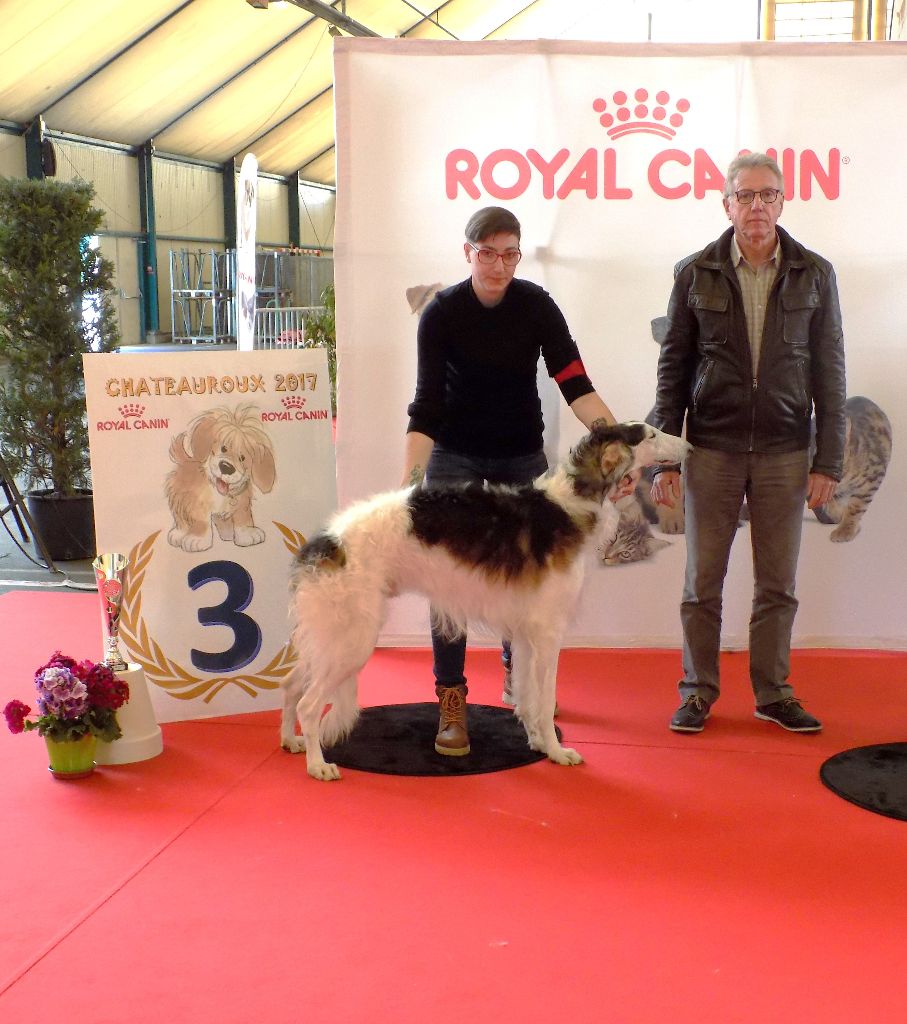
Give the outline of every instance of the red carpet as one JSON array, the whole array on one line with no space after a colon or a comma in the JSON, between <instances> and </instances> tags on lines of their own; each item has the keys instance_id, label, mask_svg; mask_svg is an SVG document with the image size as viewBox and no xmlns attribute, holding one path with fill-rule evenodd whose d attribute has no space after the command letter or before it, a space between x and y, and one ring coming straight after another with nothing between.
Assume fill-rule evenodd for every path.
<instances>
[{"instance_id":1,"label":"red carpet","mask_svg":"<svg viewBox=\"0 0 907 1024\"><path fill-rule=\"evenodd\" d=\"M667 729L679 660L676 651L564 651L559 690L563 736L588 762L570 770L546 762L499 773L433 780L345 771L342 783L320 784L306 777L303 760L278 750L276 712L164 726L164 755L140 764L102 768L84 782L60 783L49 777L42 740L34 735L0 737L3 818L0 1019L7 1024L58 1024L62 1011L85 1024L349 1022L549 1022L554 1014L582 1024L901 1023L907 1007L907 891L902 883L907 824L870 813L836 797L818 781L818 768L830 754L856 745L907 739L907 655L864 652L800 652L794 658L797 692L827 726L818 736L795 736L753 718L742 654L724 656L725 693L703 735L678 737ZM0 595L5 658L0 700L29 697L31 673L55 646L79 656L98 656L98 615L95 595L26 593ZM363 675L364 704L428 700L428 651L379 650ZM501 671L494 651L470 651L471 700L497 705Z\"/></svg>"}]
</instances>

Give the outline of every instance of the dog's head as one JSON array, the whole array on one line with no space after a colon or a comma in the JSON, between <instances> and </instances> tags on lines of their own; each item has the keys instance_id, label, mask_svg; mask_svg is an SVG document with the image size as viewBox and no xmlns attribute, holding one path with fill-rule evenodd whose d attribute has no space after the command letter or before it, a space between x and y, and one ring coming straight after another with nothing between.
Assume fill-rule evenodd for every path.
<instances>
[{"instance_id":1,"label":"dog's head","mask_svg":"<svg viewBox=\"0 0 907 1024\"><path fill-rule=\"evenodd\" d=\"M196 418L190 426L183 445L190 456L203 464L210 483L223 496L240 494L251 482L261 491L267 494L272 488L276 478L276 469L272 445L269 437L258 421L254 405L243 405L234 409L219 409L210 411Z\"/></svg>"},{"instance_id":2,"label":"dog's head","mask_svg":"<svg viewBox=\"0 0 907 1024\"><path fill-rule=\"evenodd\" d=\"M614 425L596 425L571 451L568 467L574 490L577 494L603 502L616 488L628 473L654 464L679 464L692 448L685 440L665 433L643 422L628 422Z\"/></svg>"}]
</instances>

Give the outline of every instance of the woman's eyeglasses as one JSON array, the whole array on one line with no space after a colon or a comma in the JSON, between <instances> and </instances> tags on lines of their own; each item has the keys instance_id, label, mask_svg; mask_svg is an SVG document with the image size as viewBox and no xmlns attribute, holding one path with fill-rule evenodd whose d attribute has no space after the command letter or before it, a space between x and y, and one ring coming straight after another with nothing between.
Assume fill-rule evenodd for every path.
<instances>
[{"instance_id":1,"label":"woman's eyeglasses","mask_svg":"<svg viewBox=\"0 0 907 1024\"><path fill-rule=\"evenodd\" d=\"M479 262L486 265L493 265L499 257L503 264L508 267L514 267L520 262L522 254L519 250L511 249L504 252L499 252L493 249L484 247L480 248L472 243L466 242L476 253Z\"/></svg>"}]
</instances>

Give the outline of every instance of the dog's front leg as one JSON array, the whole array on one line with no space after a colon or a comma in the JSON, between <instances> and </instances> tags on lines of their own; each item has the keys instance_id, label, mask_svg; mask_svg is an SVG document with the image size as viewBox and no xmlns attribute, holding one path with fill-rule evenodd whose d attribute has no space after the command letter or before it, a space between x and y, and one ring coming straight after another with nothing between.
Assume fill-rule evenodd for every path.
<instances>
[{"instance_id":1,"label":"dog's front leg","mask_svg":"<svg viewBox=\"0 0 907 1024\"><path fill-rule=\"evenodd\" d=\"M575 765L583 762L583 758L576 750L562 746L557 737L554 722L556 699L556 674L561 638L547 638L539 640L537 634L534 640L515 639L513 646L514 671L519 673L522 661L524 676L517 682L524 704L520 705L519 712L525 728L531 749L543 752L553 762L564 765Z\"/></svg>"},{"instance_id":2,"label":"dog's front leg","mask_svg":"<svg viewBox=\"0 0 907 1024\"><path fill-rule=\"evenodd\" d=\"M238 508L232 518L232 539L235 544L242 547L253 546L264 542L266 535L264 530L254 525L250 507Z\"/></svg>"},{"instance_id":3,"label":"dog's front leg","mask_svg":"<svg viewBox=\"0 0 907 1024\"><path fill-rule=\"evenodd\" d=\"M301 727L302 741L305 750L307 771L310 776L320 781L333 781L341 778L337 765L325 761L319 734L320 719L324 708L324 700L321 695L323 689L316 685L310 685L309 689L296 705L296 713Z\"/></svg>"}]
</instances>

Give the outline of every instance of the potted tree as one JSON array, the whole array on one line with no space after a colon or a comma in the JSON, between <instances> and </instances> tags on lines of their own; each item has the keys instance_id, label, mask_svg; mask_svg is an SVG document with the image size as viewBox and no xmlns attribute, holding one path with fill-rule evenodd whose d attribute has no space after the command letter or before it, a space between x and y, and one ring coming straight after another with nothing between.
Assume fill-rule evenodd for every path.
<instances>
[{"instance_id":1,"label":"potted tree","mask_svg":"<svg viewBox=\"0 0 907 1024\"><path fill-rule=\"evenodd\" d=\"M51 557L62 560L93 557L95 543L82 354L112 351L120 340L112 303L112 265L88 244L102 223L103 214L91 204L95 192L89 183L0 178L0 444L9 471L24 482L27 505Z\"/></svg>"}]
</instances>

